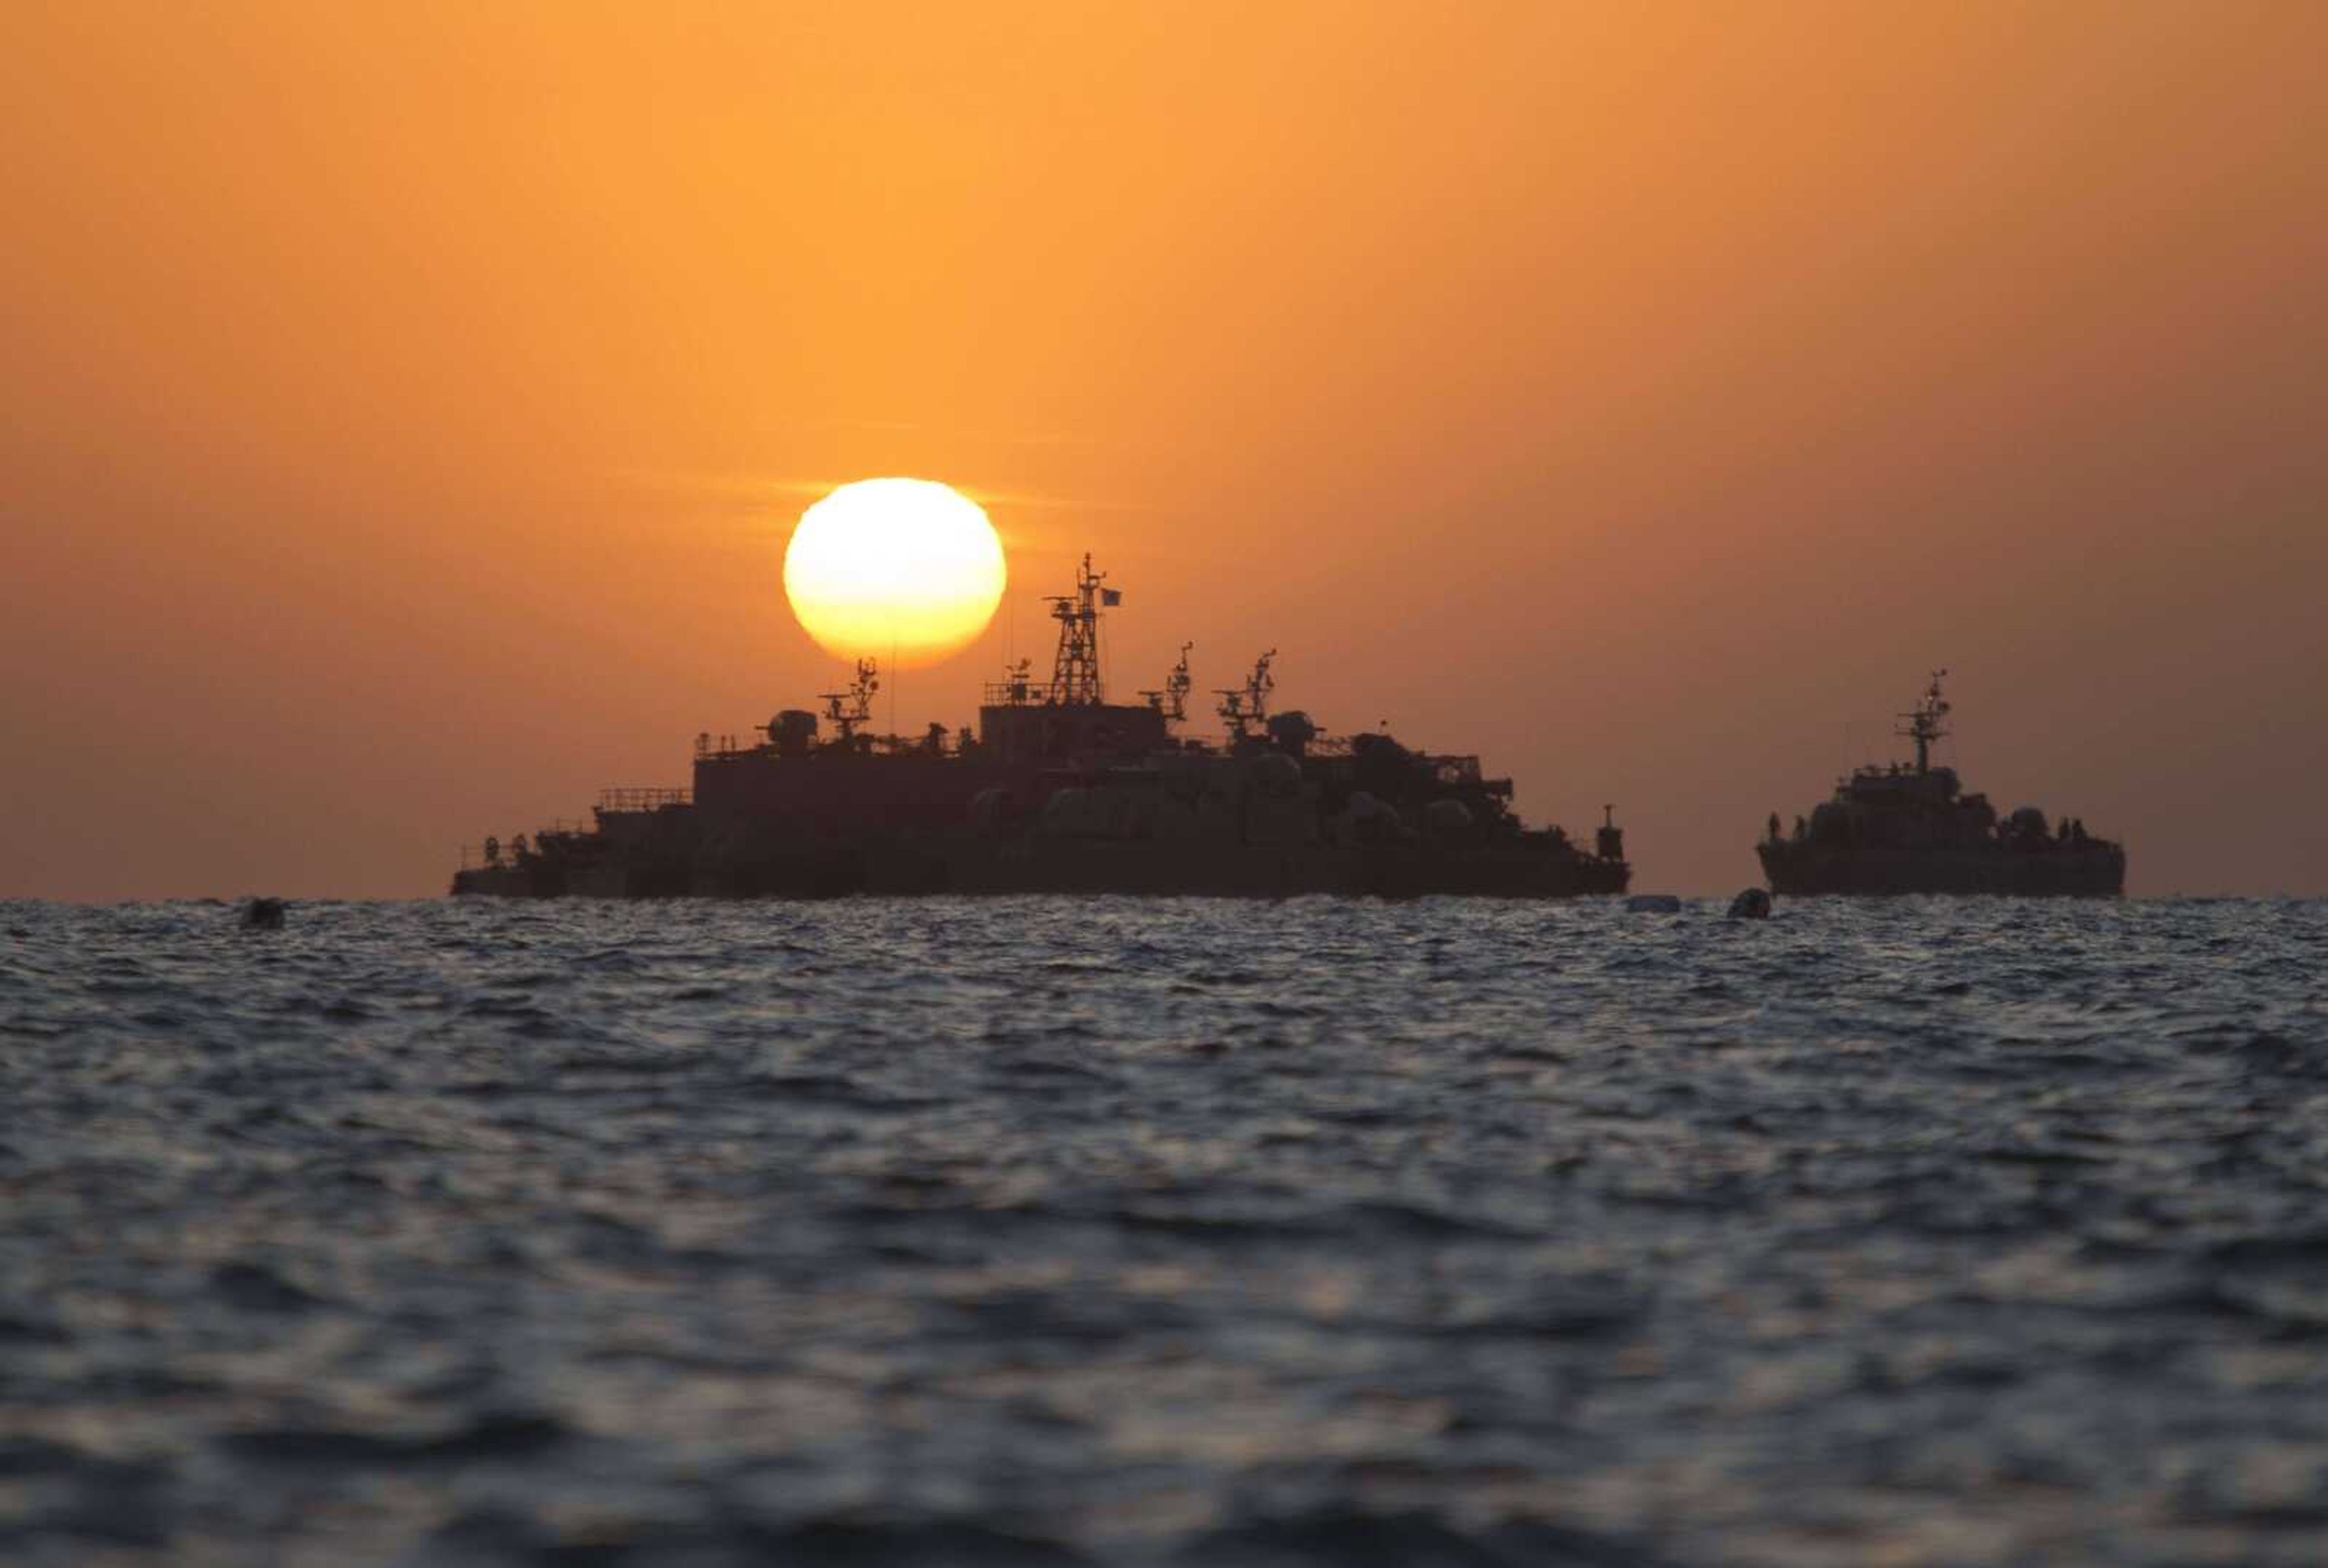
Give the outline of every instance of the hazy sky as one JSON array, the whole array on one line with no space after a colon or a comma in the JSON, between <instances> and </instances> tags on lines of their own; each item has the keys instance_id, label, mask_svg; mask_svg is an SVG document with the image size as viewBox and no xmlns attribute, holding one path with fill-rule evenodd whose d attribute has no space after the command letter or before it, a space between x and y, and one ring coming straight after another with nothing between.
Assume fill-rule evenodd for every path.
<instances>
[{"instance_id":1,"label":"hazy sky","mask_svg":"<svg viewBox=\"0 0 2328 1568\"><path fill-rule=\"evenodd\" d=\"M786 531L818 485L878 474L943 478L985 498L1009 545L1016 609L970 654L898 683L898 728L962 721L1009 645L1046 657L1037 603L1087 547L1127 589L1110 661L1119 688L1155 685L1184 637L1206 689L1275 645L1281 706L1487 758L1533 818L1584 826L1617 802L1643 889L1729 890L1758 878L1751 848L1767 812L1807 811L1938 663L1954 668L1961 763L1974 785L2128 840L2132 891L2328 892L2328 6L2290 5L99 5L59 0L0 16L0 897L437 893L461 842L583 812L602 784L681 784L697 730L740 730L831 685L836 668L790 622L778 578Z\"/></svg>"}]
</instances>

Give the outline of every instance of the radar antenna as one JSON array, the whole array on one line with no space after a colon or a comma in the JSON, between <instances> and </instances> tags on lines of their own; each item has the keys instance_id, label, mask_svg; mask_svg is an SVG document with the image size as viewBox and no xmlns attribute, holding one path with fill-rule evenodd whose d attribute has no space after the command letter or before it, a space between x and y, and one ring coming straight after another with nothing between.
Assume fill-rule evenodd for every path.
<instances>
[{"instance_id":1,"label":"radar antenna","mask_svg":"<svg viewBox=\"0 0 2328 1568\"><path fill-rule=\"evenodd\" d=\"M854 681L847 691L821 693L819 698L826 703L825 716L834 723L840 733L840 744L845 747L853 744L858 727L870 722L873 694L879 689L877 661L868 658L858 661Z\"/></svg>"},{"instance_id":2,"label":"radar antenna","mask_svg":"<svg viewBox=\"0 0 2328 1568\"><path fill-rule=\"evenodd\" d=\"M1162 715L1168 723L1178 724L1186 720L1186 700L1192 685L1187 657L1194 643L1184 643L1180 647L1178 660L1168 677L1165 687L1159 690L1142 690L1140 694L1148 700L1151 709Z\"/></svg>"},{"instance_id":3,"label":"radar antenna","mask_svg":"<svg viewBox=\"0 0 2328 1568\"><path fill-rule=\"evenodd\" d=\"M1915 742L1917 772L1920 775L1928 772L1930 746L1948 733L1943 721L1952 708L1943 696L1941 682L1949 671L1944 667L1932 671L1929 684L1914 708L1910 712L1897 716L1906 723L1894 733Z\"/></svg>"},{"instance_id":4,"label":"radar antenna","mask_svg":"<svg viewBox=\"0 0 2328 1568\"><path fill-rule=\"evenodd\" d=\"M1216 712L1227 723L1233 739L1249 739L1252 727L1266 725L1268 695L1275 684L1270 668L1277 650L1272 649L1260 655L1244 686L1239 689L1219 689L1215 693L1223 699Z\"/></svg>"},{"instance_id":5,"label":"radar antenna","mask_svg":"<svg viewBox=\"0 0 2328 1568\"><path fill-rule=\"evenodd\" d=\"M1089 553L1085 554L1077 572L1075 592L1071 596L1048 596L1052 616L1061 624L1049 696L1051 701L1062 704L1100 704L1103 699L1099 637L1100 610L1121 604L1121 590L1103 587L1107 574L1094 571Z\"/></svg>"}]
</instances>

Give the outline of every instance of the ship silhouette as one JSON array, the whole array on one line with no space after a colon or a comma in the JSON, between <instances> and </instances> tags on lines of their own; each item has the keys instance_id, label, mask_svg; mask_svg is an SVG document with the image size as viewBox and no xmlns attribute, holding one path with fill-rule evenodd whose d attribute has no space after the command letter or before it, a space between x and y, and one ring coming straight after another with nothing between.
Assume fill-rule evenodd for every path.
<instances>
[{"instance_id":1,"label":"ship silhouette","mask_svg":"<svg viewBox=\"0 0 2328 1568\"><path fill-rule=\"evenodd\" d=\"M1838 782L1833 795L1785 835L1774 812L1757 851L1772 891L1783 895L1978 894L2020 896L2115 897L2123 892L2126 857L2123 845L2088 834L2081 820L2069 819L2051 829L2042 810L2024 806L2001 818L1984 793L1964 793L1956 770L1930 764L1931 746L1947 734L1945 720L1952 709L1942 692L1946 670L1938 671L1897 733L1915 746L1913 765L1863 766Z\"/></svg>"},{"instance_id":2,"label":"ship silhouette","mask_svg":"<svg viewBox=\"0 0 2328 1568\"><path fill-rule=\"evenodd\" d=\"M1529 829L1510 808L1511 781L1485 775L1477 756L1413 750L1385 733L1328 736L1302 712L1272 710L1274 650L1262 653L1241 685L1218 691L1219 741L1181 737L1192 683L1187 643L1167 680L1130 704L1107 700L1099 657L1103 617L1122 597L1084 556L1071 593L1048 599L1059 640L1047 681L1022 660L985 690L975 732L936 725L911 738L871 732L878 666L862 660L848 690L821 694L822 710L782 710L752 740L698 736L691 789L607 790L586 824L557 824L504 845L492 838L453 875L453 894L522 897L832 896L850 894L1094 893L1280 897L1313 893L1398 897L1446 894L1537 897L1623 892L1630 877L1621 832L1608 812L1589 849L1556 827Z\"/></svg>"}]
</instances>

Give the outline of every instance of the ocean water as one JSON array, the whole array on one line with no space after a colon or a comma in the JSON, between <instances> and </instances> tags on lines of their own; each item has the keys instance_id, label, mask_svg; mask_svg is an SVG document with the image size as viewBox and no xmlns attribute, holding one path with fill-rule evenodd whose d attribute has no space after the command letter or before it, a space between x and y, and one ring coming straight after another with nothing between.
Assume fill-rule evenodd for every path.
<instances>
[{"instance_id":1,"label":"ocean water","mask_svg":"<svg viewBox=\"0 0 2328 1568\"><path fill-rule=\"evenodd\" d=\"M1785 902L1770 922L1628 914L1619 904L1018 900L813 904L294 904L280 933L244 932L231 905L0 906L0 1558L10 1562L1404 1564L2322 1562L2328 1524L2328 903Z\"/></svg>"}]
</instances>

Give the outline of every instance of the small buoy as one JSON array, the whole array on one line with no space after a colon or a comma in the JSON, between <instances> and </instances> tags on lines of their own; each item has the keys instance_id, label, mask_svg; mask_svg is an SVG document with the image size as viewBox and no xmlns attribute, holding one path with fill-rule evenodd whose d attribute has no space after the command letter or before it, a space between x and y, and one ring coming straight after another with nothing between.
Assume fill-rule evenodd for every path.
<instances>
[{"instance_id":1,"label":"small buoy","mask_svg":"<svg viewBox=\"0 0 2328 1568\"><path fill-rule=\"evenodd\" d=\"M1629 897L1626 901L1627 911L1640 913L1677 914L1682 911L1682 901L1677 896L1667 894L1645 894Z\"/></svg>"},{"instance_id":2,"label":"small buoy","mask_svg":"<svg viewBox=\"0 0 2328 1568\"><path fill-rule=\"evenodd\" d=\"M242 914L242 925L247 930L281 930L285 925L286 907L283 899L273 897L254 897L245 905Z\"/></svg>"},{"instance_id":3,"label":"small buoy","mask_svg":"<svg viewBox=\"0 0 2328 1568\"><path fill-rule=\"evenodd\" d=\"M1771 912L1771 897L1765 889L1756 887L1742 890L1732 901L1728 911L1728 917L1733 919L1767 919Z\"/></svg>"}]
</instances>

